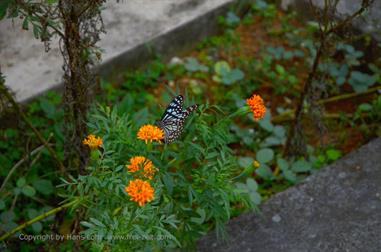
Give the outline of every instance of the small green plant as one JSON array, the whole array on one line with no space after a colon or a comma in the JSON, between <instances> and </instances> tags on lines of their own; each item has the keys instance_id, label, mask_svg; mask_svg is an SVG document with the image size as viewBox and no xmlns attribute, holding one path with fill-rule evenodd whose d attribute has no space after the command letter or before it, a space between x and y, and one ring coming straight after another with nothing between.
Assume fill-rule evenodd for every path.
<instances>
[{"instance_id":1,"label":"small green plant","mask_svg":"<svg viewBox=\"0 0 381 252\"><path fill-rule=\"evenodd\" d=\"M188 58L186 58L186 62L185 62L184 66L186 70L192 73L192 72L196 72L200 71L203 72L207 72L209 70L207 66L200 64L198 60L196 58L190 57Z\"/></svg>"},{"instance_id":2,"label":"small green plant","mask_svg":"<svg viewBox=\"0 0 381 252\"><path fill-rule=\"evenodd\" d=\"M231 85L243 79L244 78L244 74L240 69L234 68L236 69L231 69L230 65L225 61L220 61L216 63L215 63L214 67L215 75L213 75L213 80L217 82L222 83L225 85Z\"/></svg>"}]
</instances>

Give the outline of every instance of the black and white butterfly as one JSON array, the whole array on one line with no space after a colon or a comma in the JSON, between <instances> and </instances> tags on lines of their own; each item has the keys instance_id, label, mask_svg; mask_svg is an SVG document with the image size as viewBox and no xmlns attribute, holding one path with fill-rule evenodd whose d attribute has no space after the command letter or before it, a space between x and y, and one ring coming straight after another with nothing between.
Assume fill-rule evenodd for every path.
<instances>
[{"instance_id":1,"label":"black and white butterfly","mask_svg":"<svg viewBox=\"0 0 381 252\"><path fill-rule=\"evenodd\" d=\"M198 105L196 104L189 107L183 110L184 99L182 95L179 95L173 99L166 109L160 121L157 121L156 124L159 127L164 131L165 135L165 143L167 144L171 143L177 139L181 135L184 128L184 123L186 119L190 114L192 112L197 109Z\"/></svg>"}]
</instances>

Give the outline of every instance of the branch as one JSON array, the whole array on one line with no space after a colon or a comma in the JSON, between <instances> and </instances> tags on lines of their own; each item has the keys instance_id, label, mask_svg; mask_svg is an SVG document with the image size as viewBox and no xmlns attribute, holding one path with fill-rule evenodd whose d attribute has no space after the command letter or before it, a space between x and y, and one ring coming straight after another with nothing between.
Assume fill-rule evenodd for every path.
<instances>
[{"instance_id":1,"label":"branch","mask_svg":"<svg viewBox=\"0 0 381 252\"><path fill-rule=\"evenodd\" d=\"M2 93L16 110L25 122L32 130L35 134L39 140L47 149L51 155L58 165L62 174L65 174L65 170L66 170L63 164L59 159L56 153L51 147L41 134L33 125L29 120L13 97L5 86L3 80L0 84L0 93ZM0 80L2 80L1 71L0 73Z\"/></svg>"},{"instance_id":2,"label":"branch","mask_svg":"<svg viewBox=\"0 0 381 252\"><path fill-rule=\"evenodd\" d=\"M74 205L78 202L78 199L76 199L59 207L55 208L36 217L31 220L28 221L10 231L6 233L0 237L0 241L2 241L6 239L19 231L33 224L34 223L44 219L51 215L52 215L66 208L68 208Z\"/></svg>"},{"instance_id":3,"label":"branch","mask_svg":"<svg viewBox=\"0 0 381 252\"><path fill-rule=\"evenodd\" d=\"M352 98L361 96L375 92L376 92L381 89L381 86L378 86L371 88L361 93L357 93L355 92L347 94L344 94L317 101L317 104L325 104L337 101L344 100ZM294 115L294 110L289 110L279 115L272 117L272 122L275 123L279 123L292 120L294 118L293 113ZM334 114L327 114L330 115L325 117L328 118L337 118L337 116L331 116Z\"/></svg>"},{"instance_id":4,"label":"branch","mask_svg":"<svg viewBox=\"0 0 381 252\"><path fill-rule=\"evenodd\" d=\"M7 182L10 178L11 176L17 168L23 164L28 158L29 157L25 157L20 160L12 167L7 176L4 180L0 188L0 193L3 190ZM32 151L28 156L32 156L38 153L44 149L45 147L43 144ZM47 142L49 142L51 138L51 135L47 140Z\"/></svg>"}]
</instances>

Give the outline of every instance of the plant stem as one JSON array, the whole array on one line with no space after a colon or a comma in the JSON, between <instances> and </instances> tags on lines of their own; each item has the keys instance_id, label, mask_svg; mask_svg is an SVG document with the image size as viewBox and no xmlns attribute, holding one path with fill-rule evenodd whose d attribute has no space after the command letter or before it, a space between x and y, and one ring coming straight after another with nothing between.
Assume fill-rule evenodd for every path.
<instances>
[{"instance_id":1,"label":"plant stem","mask_svg":"<svg viewBox=\"0 0 381 252\"><path fill-rule=\"evenodd\" d=\"M66 208L68 208L74 205L79 201L76 199L63 205L59 207L55 208L36 217L31 220L28 221L10 231L6 233L0 237L0 241L2 241L6 239L14 234L28 226L32 225L32 224L48 217L49 216L54 214Z\"/></svg>"},{"instance_id":2,"label":"plant stem","mask_svg":"<svg viewBox=\"0 0 381 252\"><path fill-rule=\"evenodd\" d=\"M29 157L24 157L15 164L8 173L6 178L4 180L0 188L0 193L3 190L7 182L10 178L11 176L17 168L21 166L27 159ZM44 149L45 147L43 144L35 149L30 153L30 156L32 156L38 153ZM48 143L51 137L49 137L47 141Z\"/></svg>"},{"instance_id":3,"label":"plant stem","mask_svg":"<svg viewBox=\"0 0 381 252\"><path fill-rule=\"evenodd\" d=\"M381 89L381 86L375 86L377 87L370 88L367 90L361 93L356 93L356 92L335 96L317 101L317 104L321 104L321 105L329 103L348 99L365 95L375 92ZM288 111L283 113L279 115L273 117L272 120L273 123L279 123L292 120L294 118L292 114L294 113L294 110L290 110ZM332 118L329 113L327 117L326 115L325 117Z\"/></svg>"},{"instance_id":4,"label":"plant stem","mask_svg":"<svg viewBox=\"0 0 381 252\"><path fill-rule=\"evenodd\" d=\"M359 93L353 92L354 93L344 94L336 96L321 100L316 103L320 104L324 104L337 101L348 99L356 97L365 95L381 90L381 86L375 86L377 87L370 88L367 90L363 92Z\"/></svg>"},{"instance_id":5,"label":"plant stem","mask_svg":"<svg viewBox=\"0 0 381 252\"><path fill-rule=\"evenodd\" d=\"M42 135L33 125L29 120L13 97L9 92L7 88L4 85L4 83L0 83L0 93L1 93L6 97L13 107L18 112L21 117L25 122L32 130L42 144L44 145L58 165L62 175L65 174L65 168L61 161L59 159L56 153L51 147L47 141L46 141Z\"/></svg>"},{"instance_id":6,"label":"plant stem","mask_svg":"<svg viewBox=\"0 0 381 252\"><path fill-rule=\"evenodd\" d=\"M129 230L132 224L133 220L135 217L136 212L137 208L137 206L135 206L132 211L131 216L130 214L130 219L127 226L127 230Z\"/></svg>"}]
</instances>

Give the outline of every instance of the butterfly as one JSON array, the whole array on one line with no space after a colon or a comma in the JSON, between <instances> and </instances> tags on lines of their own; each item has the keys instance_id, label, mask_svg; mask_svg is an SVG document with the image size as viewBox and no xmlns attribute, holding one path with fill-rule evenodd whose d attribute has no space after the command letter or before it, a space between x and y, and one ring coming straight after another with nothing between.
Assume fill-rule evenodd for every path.
<instances>
[{"instance_id":1,"label":"butterfly","mask_svg":"<svg viewBox=\"0 0 381 252\"><path fill-rule=\"evenodd\" d=\"M184 123L186 119L190 114L192 112L197 109L198 105L196 104L189 107L183 110L184 99L182 95L179 95L173 99L166 109L160 121L156 121L156 125L164 131L165 135L164 139L166 144L172 143L174 141L181 135L184 128Z\"/></svg>"}]
</instances>

